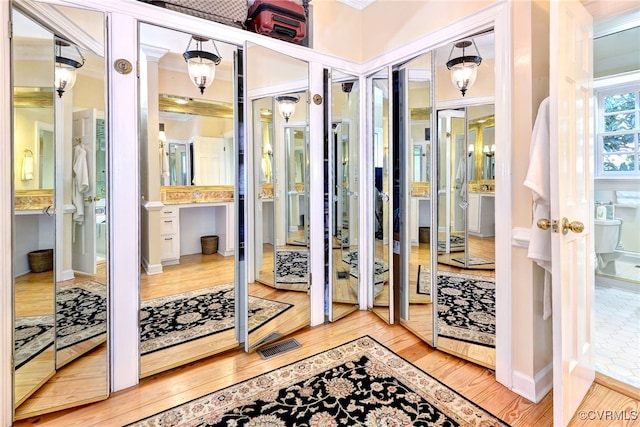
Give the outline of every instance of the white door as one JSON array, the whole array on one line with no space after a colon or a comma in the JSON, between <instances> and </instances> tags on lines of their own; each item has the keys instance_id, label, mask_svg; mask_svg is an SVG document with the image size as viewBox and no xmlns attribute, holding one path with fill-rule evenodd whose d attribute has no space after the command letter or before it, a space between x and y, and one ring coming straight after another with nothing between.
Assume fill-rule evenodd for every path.
<instances>
[{"instance_id":1,"label":"white door","mask_svg":"<svg viewBox=\"0 0 640 427\"><path fill-rule=\"evenodd\" d=\"M213 185L228 184L225 178L228 174L227 170L228 166L227 158L225 158L225 141L221 138L199 137L194 139L193 143L194 169L194 176L193 185Z\"/></svg>"},{"instance_id":2,"label":"white door","mask_svg":"<svg viewBox=\"0 0 640 427\"><path fill-rule=\"evenodd\" d=\"M594 280L592 236L593 223L592 186L593 162L592 105L592 18L578 0L551 1L550 56L550 142L551 222L558 221L552 228L552 274L553 384L554 426L567 426L595 378L593 354L593 298ZM578 225L572 231L562 225L564 220ZM578 223L585 226L582 232Z\"/></svg>"},{"instance_id":3,"label":"white door","mask_svg":"<svg viewBox=\"0 0 640 427\"><path fill-rule=\"evenodd\" d=\"M80 194L77 200L73 195L74 205L82 203L82 207L76 205L76 212L72 221L72 267L74 271L90 274L96 274L96 203L100 199L95 195L96 183L96 171L95 167L96 149L96 125L97 113L94 108L73 112L72 143L72 153L74 165L80 150L84 150L84 161L86 161L86 169L88 181L88 188ZM76 220L81 208L83 215L82 221ZM74 182L76 178L72 174L72 194ZM75 202L81 198L82 202Z\"/></svg>"}]
</instances>

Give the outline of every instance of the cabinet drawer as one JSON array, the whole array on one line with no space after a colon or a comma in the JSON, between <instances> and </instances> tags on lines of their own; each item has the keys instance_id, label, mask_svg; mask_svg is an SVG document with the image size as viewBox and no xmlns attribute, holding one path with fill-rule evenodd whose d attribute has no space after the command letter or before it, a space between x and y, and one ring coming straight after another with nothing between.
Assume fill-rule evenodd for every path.
<instances>
[{"instance_id":1,"label":"cabinet drawer","mask_svg":"<svg viewBox=\"0 0 640 427\"><path fill-rule=\"evenodd\" d=\"M160 234L164 235L165 234L174 234L178 232L179 225L178 222L177 218L164 217L160 219L161 225L160 230Z\"/></svg>"},{"instance_id":2,"label":"cabinet drawer","mask_svg":"<svg viewBox=\"0 0 640 427\"><path fill-rule=\"evenodd\" d=\"M171 259L175 259L179 258L179 242L177 236L171 235L162 235L161 238L161 260Z\"/></svg>"},{"instance_id":3,"label":"cabinet drawer","mask_svg":"<svg viewBox=\"0 0 640 427\"><path fill-rule=\"evenodd\" d=\"M167 207L165 206L161 211L161 217L164 218L173 218L177 217L178 209L177 207Z\"/></svg>"}]
</instances>

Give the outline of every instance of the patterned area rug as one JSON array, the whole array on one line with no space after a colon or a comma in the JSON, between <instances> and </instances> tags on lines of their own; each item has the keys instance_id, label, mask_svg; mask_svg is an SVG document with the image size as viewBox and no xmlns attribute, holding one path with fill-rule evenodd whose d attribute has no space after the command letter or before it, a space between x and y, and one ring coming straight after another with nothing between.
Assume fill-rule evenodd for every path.
<instances>
[{"instance_id":1,"label":"patterned area rug","mask_svg":"<svg viewBox=\"0 0 640 427\"><path fill-rule=\"evenodd\" d=\"M27 316L15 318L14 343L14 361L16 370L38 355L54 343L54 315L47 315L45 316Z\"/></svg>"},{"instance_id":2,"label":"patterned area rug","mask_svg":"<svg viewBox=\"0 0 640 427\"><path fill-rule=\"evenodd\" d=\"M508 426L504 422L451 389L369 337L365 336L340 346L215 392L129 425L134 426L275 426L430 426L434 425L451 426Z\"/></svg>"},{"instance_id":3,"label":"patterned area rug","mask_svg":"<svg viewBox=\"0 0 640 427\"><path fill-rule=\"evenodd\" d=\"M87 281L68 285L59 285L56 295L56 348L60 350L89 339L106 333L107 315L106 288L104 284L94 281Z\"/></svg>"},{"instance_id":4,"label":"patterned area rug","mask_svg":"<svg viewBox=\"0 0 640 427\"><path fill-rule=\"evenodd\" d=\"M450 252L459 251L463 251L465 248L465 240L464 236L450 235ZM439 252L446 252L446 242L443 240L439 240L437 244Z\"/></svg>"},{"instance_id":5,"label":"patterned area rug","mask_svg":"<svg viewBox=\"0 0 640 427\"><path fill-rule=\"evenodd\" d=\"M424 295L430 295L431 273L428 267L424 267L424 269L422 265L418 265L417 289L417 293Z\"/></svg>"},{"instance_id":6,"label":"patterned area rug","mask_svg":"<svg viewBox=\"0 0 640 427\"><path fill-rule=\"evenodd\" d=\"M495 282L494 278L441 271L438 275L438 335L489 347L495 347Z\"/></svg>"},{"instance_id":7,"label":"patterned area rug","mask_svg":"<svg viewBox=\"0 0 640 427\"><path fill-rule=\"evenodd\" d=\"M493 264L494 262L483 258L471 255L468 258L468 264L471 265L476 265ZM463 265L465 264L465 260L463 256L459 258L452 258L452 260L457 262Z\"/></svg>"},{"instance_id":8,"label":"patterned area rug","mask_svg":"<svg viewBox=\"0 0 640 427\"><path fill-rule=\"evenodd\" d=\"M308 280L308 250L289 250L277 249L275 255L275 279L277 283L302 283L307 284Z\"/></svg>"},{"instance_id":9,"label":"patterned area rug","mask_svg":"<svg viewBox=\"0 0 640 427\"><path fill-rule=\"evenodd\" d=\"M106 333L106 285L95 281L86 281L66 285L58 284L56 295L56 314L55 319L56 327L54 331L54 315L17 317L15 323L15 364L18 369L54 343L54 336L57 351Z\"/></svg>"},{"instance_id":10,"label":"patterned area rug","mask_svg":"<svg viewBox=\"0 0 640 427\"><path fill-rule=\"evenodd\" d=\"M141 311L141 355L147 354L214 334L234 328L235 296L233 284L226 284L189 292L143 301ZM252 296L248 296L249 311L248 328L250 332L294 306L293 305Z\"/></svg>"},{"instance_id":11,"label":"patterned area rug","mask_svg":"<svg viewBox=\"0 0 640 427\"><path fill-rule=\"evenodd\" d=\"M388 279L388 264L381 259L375 257L374 262L374 284L384 284ZM355 251L351 251L344 254L342 260L346 263L350 265L350 275L354 277L354 278L358 278L358 253Z\"/></svg>"}]
</instances>

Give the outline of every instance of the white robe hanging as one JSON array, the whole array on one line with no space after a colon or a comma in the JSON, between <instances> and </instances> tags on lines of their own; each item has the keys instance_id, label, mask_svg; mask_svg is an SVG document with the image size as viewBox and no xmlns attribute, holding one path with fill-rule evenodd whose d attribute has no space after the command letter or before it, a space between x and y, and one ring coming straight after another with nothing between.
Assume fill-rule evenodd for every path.
<instances>
[{"instance_id":1,"label":"white robe hanging","mask_svg":"<svg viewBox=\"0 0 640 427\"><path fill-rule=\"evenodd\" d=\"M87 153L80 143L74 147L73 156L73 182L72 201L75 208L75 212L73 216L74 223L81 224L84 222L84 193L89 192L89 180L87 160Z\"/></svg>"},{"instance_id":2,"label":"white robe hanging","mask_svg":"<svg viewBox=\"0 0 640 427\"><path fill-rule=\"evenodd\" d=\"M545 270L543 297L543 319L549 319L551 312L551 230L543 230L537 227L538 219L550 219L550 165L549 102L549 98L545 98L540 105L534 125L531 140L529 166L524 185L531 190L533 199L533 220L528 251L528 257Z\"/></svg>"}]
</instances>

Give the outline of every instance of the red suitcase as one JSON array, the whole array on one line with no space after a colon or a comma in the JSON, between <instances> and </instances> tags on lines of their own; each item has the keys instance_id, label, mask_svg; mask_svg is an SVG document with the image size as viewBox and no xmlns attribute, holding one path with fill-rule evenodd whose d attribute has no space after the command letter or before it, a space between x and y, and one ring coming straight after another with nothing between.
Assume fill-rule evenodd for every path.
<instances>
[{"instance_id":1,"label":"red suitcase","mask_svg":"<svg viewBox=\"0 0 640 427\"><path fill-rule=\"evenodd\" d=\"M247 29L252 32L295 43L300 43L305 37L307 29L307 21L304 6L293 1L279 0L255 0L248 12Z\"/></svg>"}]
</instances>

